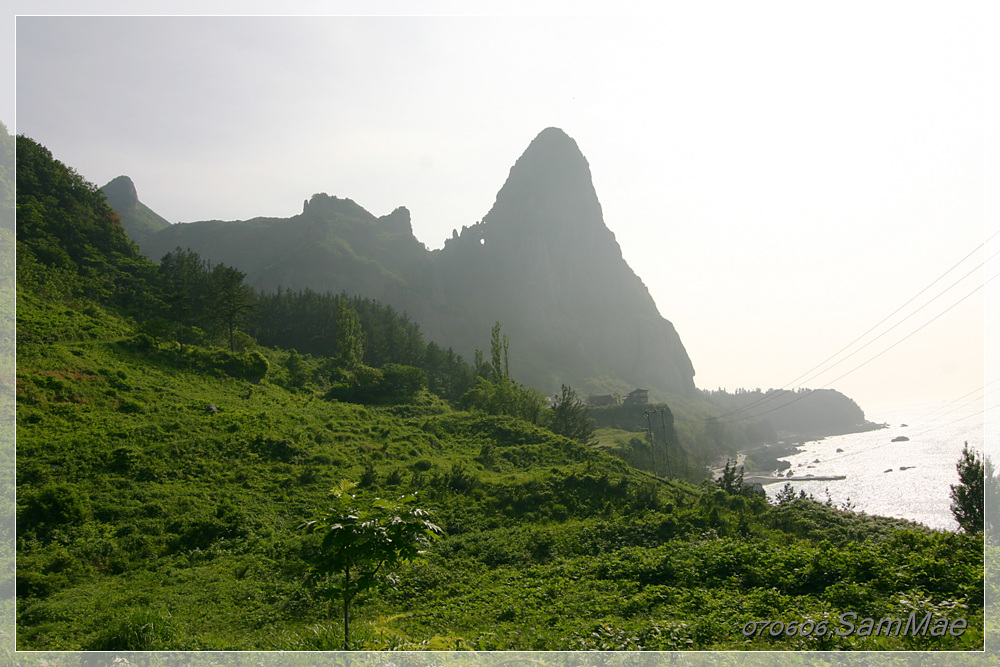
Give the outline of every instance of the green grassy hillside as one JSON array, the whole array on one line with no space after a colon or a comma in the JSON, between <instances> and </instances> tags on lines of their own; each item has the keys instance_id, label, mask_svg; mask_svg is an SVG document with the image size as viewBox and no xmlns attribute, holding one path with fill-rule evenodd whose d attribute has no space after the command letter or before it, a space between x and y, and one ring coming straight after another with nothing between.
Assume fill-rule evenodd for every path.
<instances>
[{"instance_id":1,"label":"green grassy hillside","mask_svg":"<svg viewBox=\"0 0 1000 667\"><path fill-rule=\"evenodd\" d=\"M363 516L392 499L416 494L415 502L443 532L421 555L378 577L352 601L351 647L371 649L575 650L772 649L979 649L983 643L983 537L929 530L906 522L862 515L787 493L774 505L750 489L658 479L604 450L622 431L601 431L596 445L554 434L541 396L501 374L507 359L496 346L491 377L477 358L475 387L455 402L421 388L420 368L389 363L375 369L362 363L358 314L341 318L343 344L334 359L260 346L244 331L240 346L212 347L209 333L143 321L144 307L188 322L192 311L157 278L157 267L139 257L96 190L26 139L18 227L16 548L17 642L20 650L328 650L342 647L340 572L323 573L325 535L301 529L333 503L329 491L345 479L359 483L354 501ZM969 627L959 635L871 636L871 632L837 634L844 613L870 618L965 619Z\"/></svg>"},{"instance_id":2,"label":"green grassy hillside","mask_svg":"<svg viewBox=\"0 0 1000 667\"><path fill-rule=\"evenodd\" d=\"M305 575L316 539L296 527L324 506L328 490L343 477L363 481L362 498L414 492L447 534L426 555L360 598L352 639L366 648L576 649L973 647L981 643L981 539L862 516L801 498L770 507L762 498L680 483L657 482L602 453L513 418L460 412L427 395L407 404L377 407L326 401L313 392L283 390L278 374L257 383L229 376L223 350L212 359L187 359L169 345L139 351L127 336L128 322L93 308L87 313L24 298L18 316L33 322L78 322L74 331L62 324L58 340L23 348L18 363L18 640L20 649L335 649L342 639L337 606ZM913 609L969 618L971 627L962 638L742 637L748 621L836 619L843 611L897 616ZM185 355L197 357L207 351L190 347Z\"/></svg>"}]
</instances>

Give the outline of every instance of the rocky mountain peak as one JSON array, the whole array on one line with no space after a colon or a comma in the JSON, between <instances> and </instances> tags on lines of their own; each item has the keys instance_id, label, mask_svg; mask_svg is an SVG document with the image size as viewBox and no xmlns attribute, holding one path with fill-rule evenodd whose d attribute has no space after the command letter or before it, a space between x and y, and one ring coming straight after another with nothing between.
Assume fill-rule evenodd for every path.
<instances>
[{"instance_id":1,"label":"rocky mountain peak","mask_svg":"<svg viewBox=\"0 0 1000 667\"><path fill-rule=\"evenodd\" d=\"M587 161L574 140L559 128L548 128L537 135L511 169L488 215L447 243L437 262L438 310L424 324L434 339L450 342L464 352L471 346L458 333L468 338L489 329L493 321L501 320L514 341L524 341L529 350L511 362L518 376L549 391L565 381L590 390L606 389L590 379L608 376L677 393L692 393L694 369L675 329L659 313L649 291L624 260L619 244L605 223ZM453 319L440 314L449 310L457 314Z\"/></svg>"},{"instance_id":2,"label":"rocky mountain peak","mask_svg":"<svg viewBox=\"0 0 1000 667\"><path fill-rule=\"evenodd\" d=\"M484 219L490 232L497 233L496 227L503 227L520 236L527 230L534 228L550 233L572 231L603 226L601 209L592 182L589 164L574 140L559 128L550 127L539 133L512 167L491 211Z\"/></svg>"},{"instance_id":3,"label":"rocky mountain peak","mask_svg":"<svg viewBox=\"0 0 1000 667\"><path fill-rule=\"evenodd\" d=\"M381 228L391 232L413 236L411 218L409 210L405 207L400 206L389 214L378 219L378 223Z\"/></svg>"},{"instance_id":4,"label":"rocky mountain peak","mask_svg":"<svg viewBox=\"0 0 1000 667\"><path fill-rule=\"evenodd\" d=\"M130 177L121 175L104 185L101 189L109 205L117 212L128 235L141 246L144 240L156 232L170 227L170 223L147 207L139 200L136 188Z\"/></svg>"},{"instance_id":5,"label":"rocky mountain peak","mask_svg":"<svg viewBox=\"0 0 1000 667\"><path fill-rule=\"evenodd\" d=\"M426 338L472 359L475 348L484 346L494 323L500 320L511 341L511 371L520 381L550 393L569 383L582 392L601 393L638 387L682 394L694 392L694 368L672 324L661 316L646 287L625 261L617 241L605 223L587 161L574 139L554 126L539 132L513 166L486 217L447 241L441 250L430 252L412 236L410 212L402 207L378 218L350 199L319 193L304 202L301 215L240 225L215 221L171 226L149 212L145 228L124 214L122 223L148 256L158 257L177 246L192 248L204 258L238 267L256 288L270 290L281 286L357 294L390 304L419 322ZM116 181L106 187L135 193L129 180Z\"/></svg>"},{"instance_id":6,"label":"rocky mountain peak","mask_svg":"<svg viewBox=\"0 0 1000 667\"><path fill-rule=\"evenodd\" d=\"M125 175L120 175L101 188L109 204L121 215L123 211L134 211L138 208L139 200L135 186L131 178Z\"/></svg>"}]
</instances>

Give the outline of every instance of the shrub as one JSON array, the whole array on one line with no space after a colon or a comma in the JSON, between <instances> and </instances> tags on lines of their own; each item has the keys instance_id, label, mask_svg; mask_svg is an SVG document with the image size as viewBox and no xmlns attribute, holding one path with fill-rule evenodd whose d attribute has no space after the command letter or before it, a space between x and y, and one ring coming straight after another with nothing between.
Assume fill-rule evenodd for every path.
<instances>
[{"instance_id":1,"label":"shrub","mask_svg":"<svg viewBox=\"0 0 1000 667\"><path fill-rule=\"evenodd\" d=\"M266 357L258 351L234 353L218 348L210 349L187 346L181 358L184 364L195 370L216 370L238 379L245 379L255 383L267 375L269 367Z\"/></svg>"},{"instance_id":2,"label":"shrub","mask_svg":"<svg viewBox=\"0 0 1000 667\"><path fill-rule=\"evenodd\" d=\"M386 365L381 369L383 376L383 384L382 388L385 396L399 400L407 399L413 396L419 391L427 387L427 376L424 370L411 366L392 363Z\"/></svg>"},{"instance_id":3,"label":"shrub","mask_svg":"<svg viewBox=\"0 0 1000 667\"><path fill-rule=\"evenodd\" d=\"M325 396L329 399L365 404L376 403L396 403L410 400L427 386L426 372L418 368L399 364L388 364L381 369L359 364L352 369L341 369L332 375L333 384Z\"/></svg>"},{"instance_id":4,"label":"shrub","mask_svg":"<svg viewBox=\"0 0 1000 667\"><path fill-rule=\"evenodd\" d=\"M351 370L341 369L332 375L333 384L326 394L326 399L358 403L370 403L379 393L379 388L383 380L383 374L377 369L363 364L359 364Z\"/></svg>"},{"instance_id":5,"label":"shrub","mask_svg":"<svg viewBox=\"0 0 1000 667\"><path fill-rule=\"evenodd\" d=\"M520 418L532 423L538 423L542 418L546 402L545 396L536 390L525 386L507 377L502 377L493 383L479 376L475 386L463 395L460 402L463 409L481 411L491 415L507 415Z\"/></svg>"},{"instance_id":6,"label":"shrub","mask_svg":"<svg viewBox=\"0 0 1000 667\"><path fill-rule=\"evenodd\" d=\"M251 451L264 458L277 461L286 462L291 462L295 457L304 454L303 450L298 446L290 438L277 438L268 436L258 435L253 438L248 444Z\"/></svg>"},{"instance_id":7,"label":"shrub","mask_svg":"<svg viewBox=\"0 0 1000 667\"><path fill-rule=\"evenodd\" d=\"M141 651L162 650L170 648L175 637L175 633L169 614L163 614L145 610L140 610L126 613L116 618L102 630L86 649L94 651Z\"/></svg>"},{"instance_id":8,"label":"shrub","mask_svg":"<svg viewBox=\"0 0 1000 667\"><path fill-rule=\"evenodd\" d=\"M457 462L452 465L451 471L446 476L446 484L453 490L462 493L470 491L477 486L479 480L475 473L466 468L464 464Z\"/></svg>"},{"instance_id":9,"label":"shrub","mask_svg":"<svg viewBox=\"0 0 1000 667\"><path fill-rule=\"evenodd\" d=\"M118 473L126 474L134 470L139 461L140 456L138 452L132 448L127 446L119 446L112 452L109 464L109 470Z\"/></svg>"},{"instance_id":10,"label":"shrub","mask_svg":"<svg viewBox=\"0 0 1000 667\"><path fill-rule=\"evenodd\" d=\"M119 402L118 410L123 413L129 414L133 414L145 412L145 406L141 402L128 398L122 398Z\"/></svg>"},{"instance_id":11,"label":"shrub","mask_svg":"<svg viewBox=\"0 0 1000 667\"><path fill-rule=\"evenodd\" d=\"M50 483L42 487L36 492L27 494L19 519L26 524L38 527L44 530L57 525L66 525L83 523L89 516L88 502L85 497L75 485L68 483Z\"/></svg>"},{"instance_id":12,"label":"shrub","mask_svg":"<svg viewBox=\"0 0 1000 667\"><path fill-rule=\"evenodd\" d=\"M364 487L372 487L378 484L380 477L378 473L375 469L372 463L368 462L366 465L360 480L359 486Z\"/></svg>"},{"instance_id":13,"label":"shrub","mask_svg":"<svg viewBox=\"0 0 1000 667\"><path fill-rule=\"evenodd\" d=\"M128 341L128 345L134 349L144 352L152 350L156 347L156 342L152 336L144 332L139 332Z\"/></svg>"},{"instance_id":14,"label":"shrub","mask_svg":"<svg viewBox=\"0 0 1000 667\"><path fill-rule=\"evenodd\" d=\"M403 481L403 471L399 468L394 468L391 472L386 479L386 486L399 486Z\"/></svg>"}]
</instances>

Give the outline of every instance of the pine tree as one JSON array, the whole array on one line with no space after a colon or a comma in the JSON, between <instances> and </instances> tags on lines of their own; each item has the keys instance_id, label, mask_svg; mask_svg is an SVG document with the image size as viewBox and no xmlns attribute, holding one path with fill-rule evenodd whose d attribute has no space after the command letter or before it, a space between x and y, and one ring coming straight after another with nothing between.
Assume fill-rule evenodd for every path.
<instances>
[{"instance_id":1,"label":"pine tree","mask_svg":"<svg viewBox=\"0 0 1000 667\"><path fill-rule=\"evenodd\" d=\"M572 388L562 384L561 393L556 399L551 411L549 426L552 431L584 444L592 444L595 429L593 420L589 417L589 410Z\"/></svg>"},{"instance_id":2,"label":"pine tree","mask_svg":"<svg viewBox=\"0 0 1000 667\"><path fill-rule=\"evenodd\" d=\"M339 300L337 322L338 350L338 359L343 367L350 369L362 363L364 351L363 334L358 313L348 304L347 299L343 297Z\"/></svg>"},{"instance_id":3,"label":"pine tree","mask_svg":"<svg viewBox=\"0 0 1000 667\"><path fill-rule=\"evenodd\" d=\"M243 283L245 273L235 268L220 264L212 269L211 277L213 314L215 319L221 324L227 333L231 351L235 351L235 334L238 328L248 322L250 316L256 309L257 300L253 289Z\"/></svg>"},{"instance_id":4,"label":"pine tree","mask_svg":"<svg viewBox=\"0 0 1000 667\"><path fill-rule=\"evenodd\" d=\"M960 460L956 465L959 477L959 484L951 486L951 495L952 501L951 510L961 529L967 533L978 533L983 531L984 525L984 465L982 460L974 451L970 450L966 441Z\"/></svg>"}]
</instances>

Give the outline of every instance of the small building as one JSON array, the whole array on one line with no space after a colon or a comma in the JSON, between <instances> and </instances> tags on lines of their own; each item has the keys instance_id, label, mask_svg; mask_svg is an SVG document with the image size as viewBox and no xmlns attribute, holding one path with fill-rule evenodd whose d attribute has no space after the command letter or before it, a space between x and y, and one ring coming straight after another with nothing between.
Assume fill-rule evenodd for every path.
<instances>
[{"instance_id":1,"label":"small building","mask_svg":"<svg viewBox=\"0 0 1000 667\"><path fill-rule=\"evenodd\" d=\"M628 394L626 398L623 400L623 404L628 405L639 405L648 403L648 389L641 389L637 388Z\"/></svg>"}]
</instances>

